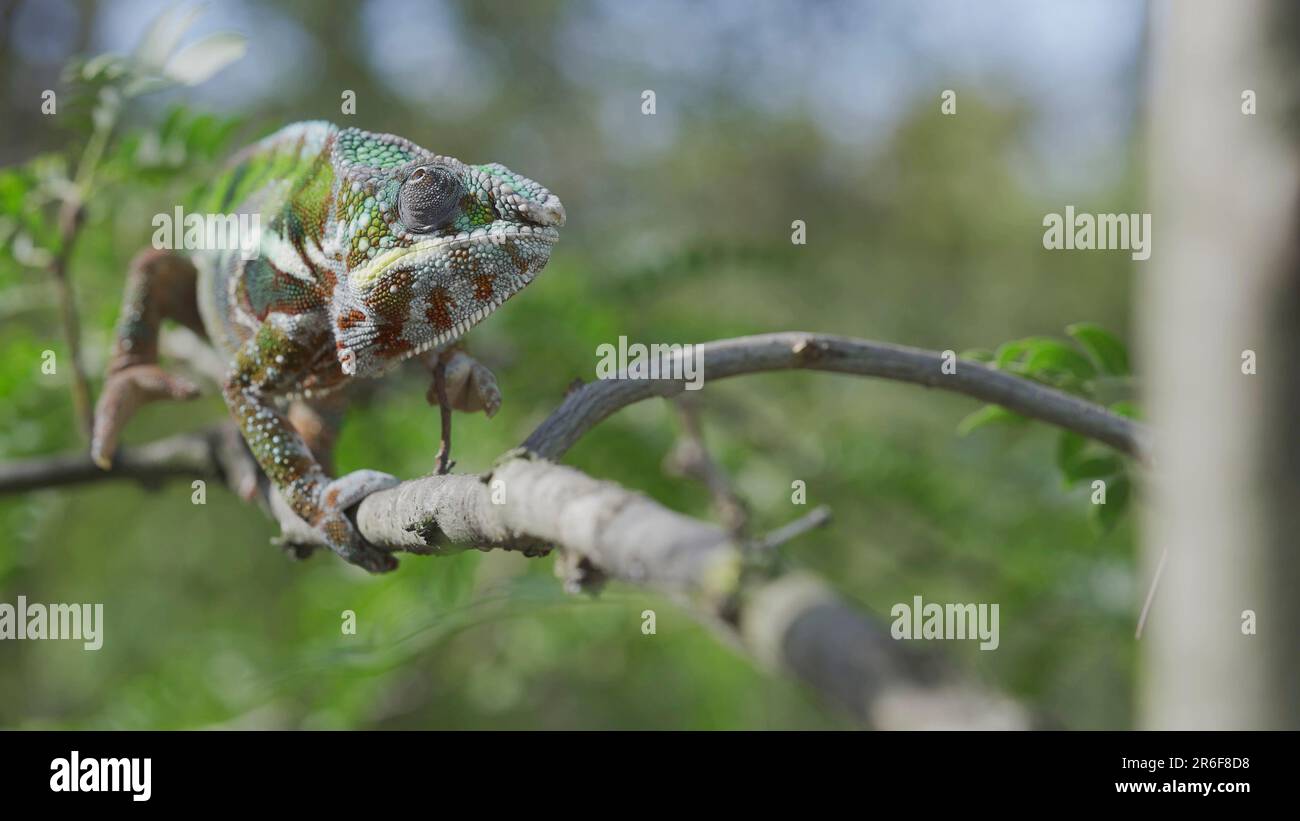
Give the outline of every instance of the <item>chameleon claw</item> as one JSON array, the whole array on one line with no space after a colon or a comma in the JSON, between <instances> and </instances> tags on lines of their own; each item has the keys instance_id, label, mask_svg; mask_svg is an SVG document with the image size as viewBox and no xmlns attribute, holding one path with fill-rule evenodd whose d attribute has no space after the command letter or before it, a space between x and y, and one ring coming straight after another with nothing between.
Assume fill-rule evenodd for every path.
<instances>
[{"instance_id":1,"label":"chameleon claw","mask_svg":"<svg viewBox=\"0 0 1300 821\"><path fill-rule=\"evenodd\" d=\"M92 458L99 467L106 470L110 468L120 433L127 422L139 407L149 402L163 399L188 400L198 395L199 389L188 380L168 373L156 365L144 364L128 367L109 376L95 409L91 448Z\"/></svg>"}]
</instances>

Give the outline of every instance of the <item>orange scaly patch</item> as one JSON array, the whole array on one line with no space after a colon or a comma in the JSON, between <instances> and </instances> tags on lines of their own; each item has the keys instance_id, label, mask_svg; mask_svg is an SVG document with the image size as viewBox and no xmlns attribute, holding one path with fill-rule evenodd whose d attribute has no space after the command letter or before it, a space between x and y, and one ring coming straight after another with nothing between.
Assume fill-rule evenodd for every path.
<instances>
[{"instance_id":1,"label":"orange scaly patch","mask_svg":"<svg viewBox=\"0 0 1300 821\"><path fill-rule=\"evenodd\" d=\"M455 302L444 287L438 286L433 289L429 296L429 306L426 312L426 317L437 332L444 332L449 330L454 326L451 312L455 307Z\"/></svg>"},{"instance_id":2,"label":"orange scaly patch","mask_svg":"<svg viewBox=\"0 0 1300 821\"><path fill-rule=\"evenodd\" d=\"M356 309L352 309L339 318L339 328L345 330L350 329L364 322L366 318L364 313Z\"/></svg>"}]
</instances>

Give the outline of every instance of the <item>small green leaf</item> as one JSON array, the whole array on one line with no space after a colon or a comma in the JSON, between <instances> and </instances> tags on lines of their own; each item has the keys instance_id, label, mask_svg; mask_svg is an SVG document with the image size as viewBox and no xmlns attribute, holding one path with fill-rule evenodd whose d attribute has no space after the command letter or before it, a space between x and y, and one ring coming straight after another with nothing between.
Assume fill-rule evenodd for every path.
<instances>
[{"instance_id":1,"label":"small green leaf","mask_svg":"<svg viewBox=\"0 0 1300 821\"><path fill-rule=\"evenodd\" d=\"M1066 373L1086 381L1096 376L1096 371L1089 359L1070 345L1053 339L1037 339L1030 346L1026 361L1026 367L1029 372L1036 375L1047 372Z\"/></svg>"},{"instance_id":2,"label":"small green leaf","mask_svg":"<svg viewBox=\"0 0 1300 821\"><path fill-rule=\"evenodd\" d=\"M1056 458L1056 462L1068 487L1082 480L1102 478L1119 473L1123 468L1123 462L1119 457L1098 447L1092 446L1088 440L1075 432L1063 431L1059 437Z\"/></svg>"},{"instance_id":3,"label":"small green leaf","mask_svg":"<svg viewBox=\"0 0 1300 821\"><path fill-rule=\"evenodd\" d=\"M1005 368L1013 363L1017 362L1027 349L1031 340L1027 339L1009 341L1000 345L995 354L994 364L997 368Z\"/></svg>"},{"instance_id":4,"label":"small green leaf","mask_svg":"<svg viewBox=\"0 0 1300 821\"><path fill-rule=\"evenodd\" d=\"M1062 431L1058 440L1058 445L1056 455L1056 463L1068 483L1072 483L1076 478L1074 474L1074 467L1078 463L1087 444L1087 440L1082 435L1069 431Z\"/></svg>"},{"instance_id":5,"label":"small green leaf","mask_svg":"<svg viewBox=\"0 0 1300 821\"><path fill-rule=\"evenodd\" d=\"M986 405L963 418L957 425L958 434L964 436L979 428L990 424L999 423L1013 424L1027 421L1023 417L997 405Z\"/></svg>"},{"instance_id":6,"label":"small green leaf","mask_svg":"<svg viewBox=\"0 0 1300 821\"><path fill-rule=\"evenodd\" d=\"M1115 456L1091 456L1079 460L1074 467L1077 478L1083 480L1103 478L1117 473L1123 466L1119 458Z\"/></svg>"},{"instance_id":7,"label":"small green leaf","mask_svg":"<svg viewBox=\"0 0 1300 821\"><path fill-rule=\"evenodd\" d=\"M241 58L247 50L247 39L242 35L231 32L222 32L209 36L182 48L168 60L164 73L168 77L181 84L193 86L206 81L222 69Z\"/></svg>"},{"instance_id":8,"label":"small green leaf","mask_svg":"<svg viewBox=\"0 0 1300 821\"><path fill-rule=\"evenodd\" d=\"M24 213L28 196L36 187L36 181L31 174L16 168L5 168L0 170L0 214L7 214L15 217Z\"/></svg>"},{"instance_id":9,"label":"small green leaf","mask_svg":"<svg viewBox=\"0 0 1300 821\"><path fill-rule=\"evenodd\" d=\"M994 361L996 355L993 351L986 349L971 349L962 352L959 356L959 358L967 360L990 363Z\"/></svg>"},{"instance_id":10,"label":"small green leaf","mask_svg":"<svg viewBox=\"0 0 1300 821\"><path fill-rule=\"evenodd\" d=\"M1125 376L1129 374L1129 361L1127 349L1123 342L1117 337L1097 324L1084 322L1068 326L1066 331L1088 354L1102 373L1112 376Z\"/></svg>"}]
</instances>

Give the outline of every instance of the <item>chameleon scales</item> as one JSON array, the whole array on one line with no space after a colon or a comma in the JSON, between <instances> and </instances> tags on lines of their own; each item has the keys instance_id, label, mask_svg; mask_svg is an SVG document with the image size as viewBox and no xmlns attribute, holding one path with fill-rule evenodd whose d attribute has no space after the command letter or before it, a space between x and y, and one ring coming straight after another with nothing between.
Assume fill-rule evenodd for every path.
<instances>
[{"instance_id":1,"label":"chameleon scales","mask_svg":"<svg viewBox=\"0 0 1300 821\"><path fill-rule=\"evenodd\" d=\"M255 460L289 506L341 557L374 573L395 568L395 558L365 541L345 512L368 494L398 483L393 476L368 469L331 479L312 445L312 428L290 410L324 401L355 377L378 376L400 361L427 352L447 352L472 364L448 367L457 409L494 411L499 399L491 373L449 345L532 281L548 261L566 214L560 200L545 188L499 164L471 165L432 153L400 137L314 122L293 124L240 151L211 186L203 211L225 214L258 214L261 227L255 254L232 249L181 252L147 249L132 262L105 386L97 404L91 452L99 466L109 468L119 433L137 407L154 399L193 397L195 386L158 366L159 322L171 319L208 338L228 365L221 392Z\"/></svg>"}]
</instances>

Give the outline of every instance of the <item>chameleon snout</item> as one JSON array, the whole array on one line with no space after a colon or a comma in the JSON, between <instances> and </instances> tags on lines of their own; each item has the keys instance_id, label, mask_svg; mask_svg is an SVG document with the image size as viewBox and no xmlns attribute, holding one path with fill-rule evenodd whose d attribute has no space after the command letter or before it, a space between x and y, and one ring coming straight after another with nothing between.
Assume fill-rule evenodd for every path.
<instances>
[{"instance_id":1,"label":"chameleon snout","mask_svg":"<svg viewBox=\"0 0 1300 821\"><path fill-rule=\"evenodd\" d=\"M563 227L566 221L566 212L558 197L552 194L542 203L527 203L518 207L520 211L531 223L545 227Z\"/></svg>"}]
</instances>

